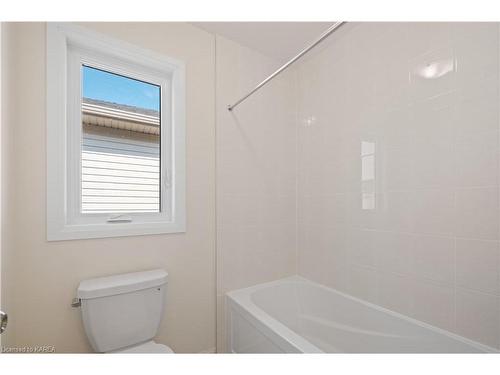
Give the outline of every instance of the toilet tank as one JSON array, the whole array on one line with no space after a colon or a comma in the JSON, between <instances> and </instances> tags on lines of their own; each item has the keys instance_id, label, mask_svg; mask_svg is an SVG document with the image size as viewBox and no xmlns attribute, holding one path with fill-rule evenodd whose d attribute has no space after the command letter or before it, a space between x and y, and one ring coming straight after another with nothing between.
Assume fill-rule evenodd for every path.
<instances>
[{"instance_id":1,"label":"toilet tank","mask_svg":"<svg viewBox=\"0 0 500 375\"><path fill-rule=\"evenodd\" d=\"M77 296L81 301L81 308L84 327L92 348L97 352L106 352L116 350L150 340L156 335L163 313L165 298L165 292L168 274L163 270L147 271L117 275L86 280L81 282L78 288Z\"/></svg>"}]
</instances>

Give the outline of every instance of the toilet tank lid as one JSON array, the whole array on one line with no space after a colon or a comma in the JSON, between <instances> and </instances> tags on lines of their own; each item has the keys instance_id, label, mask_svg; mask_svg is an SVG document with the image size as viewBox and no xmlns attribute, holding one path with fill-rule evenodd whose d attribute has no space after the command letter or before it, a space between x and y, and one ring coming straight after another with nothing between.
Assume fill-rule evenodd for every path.
<instances>
[{"instance_id":1,"label":"toilet tank lid","mask_svg":"<svg viewBox=\"0 0 500 375\"><path fill-rule=\"evenodd\" d=\"M89 299L127 293L139 290L147 289L162 285L167 283L167 272L161 269L142 272L137 272L90 279L80 282L77 293L77 297L81 299Z\"/></svg>"}]
</instances>

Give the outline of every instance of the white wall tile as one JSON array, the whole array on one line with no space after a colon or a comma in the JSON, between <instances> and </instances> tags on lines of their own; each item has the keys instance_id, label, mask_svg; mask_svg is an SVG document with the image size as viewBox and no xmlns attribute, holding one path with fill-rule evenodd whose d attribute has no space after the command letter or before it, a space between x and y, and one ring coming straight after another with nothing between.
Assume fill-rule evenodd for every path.
<instances>
[{"instance_id":1,"label":"white wall tile","mask_svg":"<svg viewBox=\"0 0 500 375\"><path fill-rule=\"evenodd\" d=\"M494 186L498 185L498 131L470 134L467 136L459 138L456 146L457 186L462 187Z\"/></svg>"},{"instance_id":2,"label":"white wall tile","mask_svg":"<svg viewBox=\"0 0 500 375\"><path fill-rule=\"evenodd\" d=\"M296 137L297 129L295 121L295 80L293 72L287 72L232 112L227 111L226 105L236 99L277 67L279 63L217 35L217 91L217 151L217 216L218 302L218 347L224 348L223 324L224 318L221 301L226 292L232 290L288 276L297 273L296 243ZM304 243L314 251L324 251L320 237L314 235L326 231L316 231L301 237L308 239ZM311 220L306 220L312 224L315 216L325 217L320 208L312 204L307 206ZM304 262L303 271L308 274L310 267ZM320 253L311 255L320 258ZM319 181L312 178L314 184Z\"/></svg>"},{"instance_id":3,"label":"white wall tile","mask_svg":"<svg viewBox=\"0 0 500 375\"><path fill-rule=\"evenodd\" d=\"M381 161L377 160L379 168L377 175L381 174L383 179L385 175L385 185L388 190L409 190L414 187L417 179L415 166L418 158L412 146L408 147L396 148L388 148L380 157Z\"/></svg>"},{"instance_id":4,"label":"white wall tile","mask_svg":"<svg viewBox=\"0 0 500 375\"><path fill-rule=\"evenodd\" d=\"M297 168L298 236L310 238L298 244L298 266L300 274L307 269L306 276L365 298L375 298L383 306L491 345L500 330L493 322L493 299L475 297L480 303L481 321L474 322L471 296L455 298L458 289L489 293L492 298L499 295L498 265L499 215L499 75L498 70L499 40L497 23L359 23L347 37L334 35L325 46L297 65L298 109ZM361 180L369 160L362 160L361 146L364 141L375 143L373 180ZM327 228L350 232L351 238L333 235L328 238L321 232ZM311 238L308 227L299 223L313 218L317 238ZM370 286L375 274L377 288ZM306 126L308 119L317 119Z\"/></svg>"},{"instance_id":5,"label":"white wall tile","mask_svg":"<svg viewBox=\"0 0 500 375\"><path fill-rule=\"evenodd\" d=\"M456 69L455 56L451 45L447 47L431 50L419 56L415 57L409 61L408 66L410 81L410 96L413 103L418 103L435 97L443 94L447 94L453 91L456 87Z\"/></svg>"},{"instance_id":6,"label":"white wall tile","mask_svg":"<svg viewBox=\"0 0 500 375\"><path fill-rule=\"evenodd\" d=\"M223 266L219 292L293 273L295 269L304 276L399 312L491 345L498 345L499 330L498 297L500 291L499 270L499 205L498 24L401 23L397 24L359 24L345 38L334 36L295 67L297 82L290 76L250 100L238 112L231 115L221 109L218 122L218 211L219 253ZM229 101L271 71L273 63L222 38L219 44L219 102ZM362 144L373 143L373 155L363 156ZM294 125L295 109L298 117Z\"/></svg>"},{"instance_id":7,"label":"white wall tile","mask_svg":"<svg viewBox=\"0 0 500 375\"><path fill-rule=\"evenodd\" d=\"M415 245L413 246L412 263L411 271L417 277L432 280L449 285L453 285L455 276L455 240L451 238L430 236L415 236Z\"/></svg>"},{"instance_id":8,"label":"white wall tile","mask_svg":"<svg viewBox=\"0 0 500 375\"><path fill-rule=\"evenodd\" d=\"M449 47L453 39L454 31L453 24L441 22L435 22L429 23L421 22L419 23L409 23L405 24L406 34L406 42L410 51L411 56L419 56L429 51L442 48Z\"/></svg>"},{"instance_id":9,"label":"white wall tile","mask_svg":"<svg viewBox=\"0 0 500 375\"><path fill-rule=\"evenodd\" d=\"M416 233L429 234L451 235L453 231L454 207L454 196L452 190L419 190L414 192L415 218L415 225L414 229Z\"/></svg>"},{"instance_id":10,"label":"white wall tile","mask_svg":"<svg viewBox=\"0 0 500 375\"><path fill-rule=\"evenodd\" d=\"M376 268L384 272L389 272L404 275L409 275L411 268L411 258L414 245L414 240L413 236L405 233L389 232L377 232L379 231L373 233L373 239L372 246L374 246L374 251L376 255Z\"/></svg>"},{"instance_id":11,"label":"white wall tile","mask_svg":"<svg viewBox=\"0 0 500 375\"><path fill-rule=\"evenodd\" d=\"M462 25L455 25L455 46L457 61L457 82L458 86L468 89L480 87L488 80L496 80L498 76L498 23L473 23Z\"/></svg>"},{"instance_id":12,"label":"white wall tile","mask_svg":"<svg viewBox=\"0 0 500 375\"><path fill-rule=\"evenodd\" d=\"M475 240L457 239L456 247L456 280L458 286L487 293L492 293L496 294L500 293L499 274L500 250L498 241L485 241Z\"/></svg>"},{"instance_id":13,"label":"white wall tile","mask_svg":"<svg viewBox=\"0 0 500 375\"><path fill-rule=\"evenodd\" d=\"M413 306L412 315L417 319L447 330L453 331L455 327L455 289L450 286L444 286L434 282L428 281L414 280L412 288L413 302Z\"/></svg>"},{"instance_id":14,"label":"white wall tile","mask_svg":"<svg viewBox=\"0 0 500 375\"><path fill-rule=\"evenodd\" d=\"M349 272L349 281L350 283L349 292L353 295L361 299L371 302L376 302L378 297L377 288L377 273L374 269L365 267L357 266L355 265L350 267Z\"/></svg>"},{"instance_id":15,"label":"white wall tile","mask_svg":"<svg viewBox=\"0 0 500 375\"><path fill-rule=\"evenodd\" d=\"M486 188L457 189L456 194L456 211L454 216L455 226L455 235L459 237L494 240L499 239L499 226L498 191L498 187L484 187Z\"/></svg>"},{"instance_id":16,"label":"white wall tile","mask_svg":"<svg viewBox=\"0 0 500 375\"><path fill-rule=\"evenodd\" d=\"M378 304L388 309L399 312L406 315L411 315L412 311L413 298L412 289L412 283L410 277L383 272L379 272L378 279Z\"/></svg>"},{"instance_id":17,"label":"white wall tile","mask_svg":"<svg viewBox=\"0 0 500 375\"><path fill-rule=\"evenodd\" d=\"M422 210L422 208L415 205L415 193L410 191L389 191L381 196L385 199L380 208L382 212L380 223L382 228L390 231L409 232L413 232L415 227L415 209Z\"/></svg>"},{"instance_id":18,"label":"white wall tile","mask_svg":"<svg viewBox=\"0 0 500 375\"><path fill-rule=\"evenodd\" d=\"M357 240L353 245L353 246L348 252L349 258L349 262L353 264L370 267L374 267L376 264L376 255L377 247L375 238L378 232L368 230L358 229L353 230L353 235Z\"/></svg>"},{"instance_id":19,"label":"white wall tile","mask_svg":"<svg viewBox=\"0 0 500 375\"><path fill-rule=\"evenodd\" d=\"M455 129L456 137L460 140L466 140L470 135L498 132L499 117L496 91L497 87L490 84L489 87L485 85L470 97L471 92L467 92L467 97L461 98L456 105L456 116Z\"/></svg>"},{"instance_id":20,"label":"white wall tile","mask_svg":"<svg viewBox=\"0 0 500 375\"><path fill-rule=\"evenodd\" d=\"M456 314L457 332L461 335L486 344L490 346L498 348L499 344L500 321L499 316L499 298L496 296L460 289L457 289Z\"/></svg>"}]
</instances>

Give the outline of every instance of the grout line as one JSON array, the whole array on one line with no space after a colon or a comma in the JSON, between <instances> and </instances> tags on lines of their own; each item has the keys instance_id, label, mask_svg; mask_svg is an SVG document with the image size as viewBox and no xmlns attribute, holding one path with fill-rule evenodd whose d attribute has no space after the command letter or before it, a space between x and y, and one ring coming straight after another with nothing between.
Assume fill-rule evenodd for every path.
<instances>
[{"instance_id":1,"label":"grout line","mask_svg":"<svg viewBox=\"0 0 500 375\"><path fill-rule=\"evenodd\" d=\"M298 77L297 70L295 69L293 70L294 76L294 82L295 120L295 274L299 275L299 208L299 125L298 92L299 89L298 84Z\"/></svg>"}]
</instances>

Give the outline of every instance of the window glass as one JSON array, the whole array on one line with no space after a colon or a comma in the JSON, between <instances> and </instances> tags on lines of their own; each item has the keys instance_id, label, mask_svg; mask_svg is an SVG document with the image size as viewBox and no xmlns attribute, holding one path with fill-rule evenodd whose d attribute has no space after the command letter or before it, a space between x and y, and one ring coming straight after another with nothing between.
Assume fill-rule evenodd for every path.
<instances>
[{"instance_id":1,"label":"window glass","mask_svg":"<svg viewBox=\"0 0 500 375\"><path fill-rule=\"evenodd\" d=\"M161 176L160 168L161 90L159 86L102 70L90 66L82 65L82 100L81 109L82 113L81 182L81 213L114 213L161 212L160 188Z\"/></svg>"}]
</instances>

